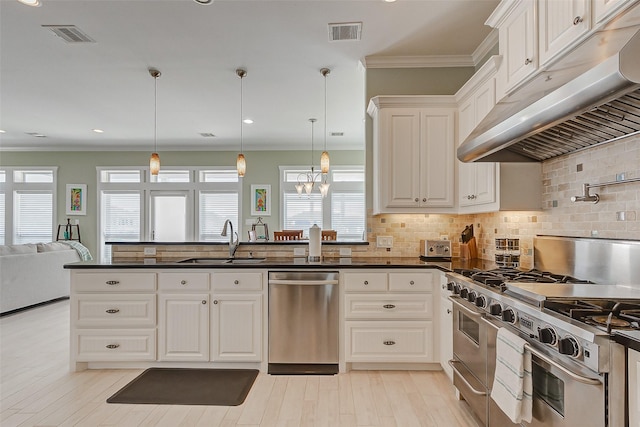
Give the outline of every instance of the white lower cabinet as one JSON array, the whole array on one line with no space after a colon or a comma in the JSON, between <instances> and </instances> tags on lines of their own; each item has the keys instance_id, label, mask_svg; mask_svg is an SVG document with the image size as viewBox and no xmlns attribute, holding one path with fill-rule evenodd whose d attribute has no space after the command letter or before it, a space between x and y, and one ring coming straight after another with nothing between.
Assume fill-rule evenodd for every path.
<instances>
[{"instance_id":1,"label":"white lower cabinet","mask_svg":"<svg viewBox=\"0 0 640 427\"><path fill-rule=\"evenodd\" d=\"M77 350L75 357L76 362L111 361L154 361L156 358L156 338L155 329L82 329L75 332L74 336L74 346Z\"/></svg>"},{"instance_id":2,"label":"white lower cabinet","mask_svg":"<svg viewBox=\"0 0 640 427\"><path fill-rule=\"evenodd\" d=\"M453 381L453 372L451 367L448 363L448 361L453 359L453 310L452 301L445 296L440 298L440 361L443 369L450 379Z\"/></svg>"},{"instance_id":3,"label":"white lower cabinet","mask_svg":"<svg viewBox=\"0 0 640 427\"><path fill-rule=\"evenodd\" d=\"M262 294L257 294L214 294L212 302L211 331L211 361L237 361L258 362L262 361L262 335L261 331L262 325Z\"/></svg>"},{"instance_id":4,"label":"white lower cabinet","mask_svg":"<svg viewBox=\"0 0 640 427\"><path fill-rule=\"evenodd\" d=\"M342 274L342 281L345 292L344 297L344 350L346 362L387 363L432 363L438 360L436 352L437 347L434 335L435 321L433 300L434 284L434 275L431 271L405 270L394 270L384 271L347 271Z\"/></svg>"},{"instance_id":5,"label":"white lower cabinet","mask_svg":"<svg viewBox=\"0 0 640 427\"><path fill-rule=\"evenodd\" d=\"M634 350L629 348L628 350L628 375L627 379L628 385L628 398L629 426L640 426L640 352Z\"/></svg>"},{"instance_id":6,"label":"white lower cabinet","mask_svg":"<svg viewBox=\"0 0 640 427\"><path fill-rule=\"evenodd\" d=\"M158 294L159 309L158 318L158 361L209 361L209 294L186 294Z\"/></svg>"}]
</instances>

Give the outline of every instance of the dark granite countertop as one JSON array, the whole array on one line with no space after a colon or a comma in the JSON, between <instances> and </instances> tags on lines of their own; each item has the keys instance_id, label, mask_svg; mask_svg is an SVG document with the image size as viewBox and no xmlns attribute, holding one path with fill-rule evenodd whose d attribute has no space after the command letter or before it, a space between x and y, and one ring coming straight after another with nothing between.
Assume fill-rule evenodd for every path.
<instances>
[{"instance_id":1,"label":"dark granite countertop","mask_svg":"<svg viewBox=\"0 0 640 427\"><path fill-rule=\"evenodd\" d=\"M322 269L328 268L337 269L360 268L434 268L444 271L451 271L455 268L476 268L489 269L495 266L493 262L479 259L473 260L462 260L454 257L451 262L433 261L423 261L417 257L383 257L325 258L320 262L309 262L304 258L292 258L266 258L263 262L242 264L204 264L184 262L179 262L185 259L158 259L154 258L105 262L93 261L87 261L65 264L64 268L69 269L132 269L136 268L151 269L226 269L230 268L255 269L278 269L289 268Z\"/></svg>"},{"instance_id":2,"label":"dark granite countertop","mask_svg":"<svg viewBox=\"0 0 640 427\"><path fill-rule=\"evenodd\" d=\"M627 347L640 352L640 330L617 330L613 332L613 340Z\"/></svg>"}]
</instances>

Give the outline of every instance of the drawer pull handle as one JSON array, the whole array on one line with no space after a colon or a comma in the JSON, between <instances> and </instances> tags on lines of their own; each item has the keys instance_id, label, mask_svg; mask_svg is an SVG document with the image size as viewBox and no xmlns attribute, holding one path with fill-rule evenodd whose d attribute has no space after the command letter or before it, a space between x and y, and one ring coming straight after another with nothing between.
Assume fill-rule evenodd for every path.
<instances>
[{"instance_id":1,"label":"drawer pull handle","mask_svg":"<svg viewBox=\"0 0 640 427\"><path fill-rule=\"evenodd\" d=\"M383 308L388 309L392 309L396 307L395 305L391 304L387 304L383 305Z\"/></svg>"},{"instance_id":2,"label":"drawer pull handle","mask_svg":"<svg viewBox=\"0 0 640 427\"><path fill-rule=\"evenodd\" d=\"M121 310L117 309L108 309L107 308L106 313L113 314L117 313Z\"/></svg>"},{"instance_id":3,"label":"drawer pull handle","mask_svg":"<svg viewBox=\"0 0 640 427\"><path fill-rule=\"evenodd\" d=\"M388 346L392 345L395 345L396 344L395 341L387 340L389 341L384 341L383 344Z\"/></svg>"},{"instance_id":4,"label":"drawer pull handle","mask_svg":"<svg viewBox=\"0 0 640 427\"><path fill-rule=\"evenodd\" d=\"M574 18L573 23L574 26L579 24L583 22L583 18L580 16L578 16Z\"/></svg>"},{"instance_id":5,"label":"drawer pull handle","mask_svg":"<svg viewBox=\"0 0 640 427\"><path fill-rule=\"evenodd\" d=\"M532 59L526 58L524 64L527 65L531 64L534 61L530 60Z\"/></svg>"},{"instance_id":6,"label":"drawer pull handle","mask_svg":"<svg viewBox=\"0 0 640 427\"><path fill-rule=\"evenodd\" d=\"M119 281L115 280L111 280L104 282L108 285L116 285L120 283Z\"/></svg>"},{"instance_id":7,"label":"drawer pull handle","mask_svg":"<svg viewBox=\"0 0 640 427\"><path fill-rule=\"evenodd\" d=\"M186 285L187 283L187 281L185 280L181 280L180 284L182 285Z\"/></svg>"},{"instance_id":8,"label":"drawer pull handle","mask_svg":"<svg viewBox=\"0 0 640 427\"><path fill-rule=\"evenodd\" d=\"M369 283L366 279L364 282L364 285L368 285Z\"/></svg>"},{"instance_id":9,"label":"drawer pull handle","mask_svg":"<svg viewBox=\"0 0 640 427\"><path fill-rule=\"evenodd\" d=\"M234 285L238 285L239 284L239 280L234 280Z\"/></svg>"},{"instance_id":10,"label":"drawer pull handle","mask_svg":"<svg viewBox=\"0 0 640 427\"><path fill-rule=\"evenodd\" d=\"M409 283L410 285L414 285L415 283L412 279Z\"/></svg>"},{"instance_id":11,"label":"drawer pull handle","mask_svg":"<svg viewBox=\"0 0 640 427\"><path fill-rule=\"evenodd\" d=\"M120 347L120 345L118 344L110 344L105 346L107 347L105 348L112 349L116 349Z\"/></svg>"}]
</instances>

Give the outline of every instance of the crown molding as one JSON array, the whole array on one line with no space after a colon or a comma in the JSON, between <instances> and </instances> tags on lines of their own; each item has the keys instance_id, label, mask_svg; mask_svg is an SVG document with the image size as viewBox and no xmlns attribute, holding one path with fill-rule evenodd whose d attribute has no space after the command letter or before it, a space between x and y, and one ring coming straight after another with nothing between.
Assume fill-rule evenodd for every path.
<instances>
[{"instance_id":1,"label":"crown molding","mask_svg":"<svg viewBox=\"0 0 640 427\"><path fill-rule=\"evenodd\" d=\"M471 55L425 55L421 56L367 56L362 61L366 69L379 68L432 68L455 67L471 67L475 66Z\"/></svg>"},{"instance_id":2,"label":"crown molding","mask_svg":"<svg viewBox=\"0 0 640 427\"><path fill-rule=\"evenodd\" d=\"M492 49L498 44L499 36L497 29L492 29L491 31L474 51L471 56L473 60L475 66L477 66L482 59L489 54Z\"/></svg>"}]
</instances>

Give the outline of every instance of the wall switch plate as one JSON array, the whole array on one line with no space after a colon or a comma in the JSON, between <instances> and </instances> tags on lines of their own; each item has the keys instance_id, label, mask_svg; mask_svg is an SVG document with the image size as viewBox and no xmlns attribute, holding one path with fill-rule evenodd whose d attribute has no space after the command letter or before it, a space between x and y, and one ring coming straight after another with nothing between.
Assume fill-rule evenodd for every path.
<instances>
[{"instance_id":1,"label":"wall switch plate","mask_svg":"<svg viewBox=\"0 0 640 427\"><path fill-rule=\"evenodd\" d=\"M155 256L156 254L156 248L154 247L145 247L144 250L144 255L147 256Z\"/></svg>"},{"instance_id":2,"label":"wall switch plate","mask_svg":"<svg viewBox=\"0 0 640 427\"><path fill-rule=\"evenodd\" d=\"M392 248L393 246L393 237L391 236L377 236L376 242L378 248Z\"/></svg>"},{"instance_id":3,"label":"wall switch plate","mask_svg":"<svg viewBox=\"0 0 640 427\"><path fill-rule=\"evenodd\" d=\"M306 252L305 248L294 248L294 256L305 256Z\"/></svg>"},{"instance_id":4,"label":"wall switch plate","mask_svg":"<svg viewBox=\"0 0 640 427\"><path fill-rule=\"evenodd\" d=\"M340 248L340 249L339 253L341 257L350 257L352 254L351 248Z\"/></svg>"},{"instance_id":5,"label":"wall switch plate","mask_svg":"<svg viewBox=\"0 0 640 427\"><path fill-rule=\"evenodd\" d=\"M79 225L79 219L75 219L74 222L75 225Z\"/></svg>"}]
</instances>

